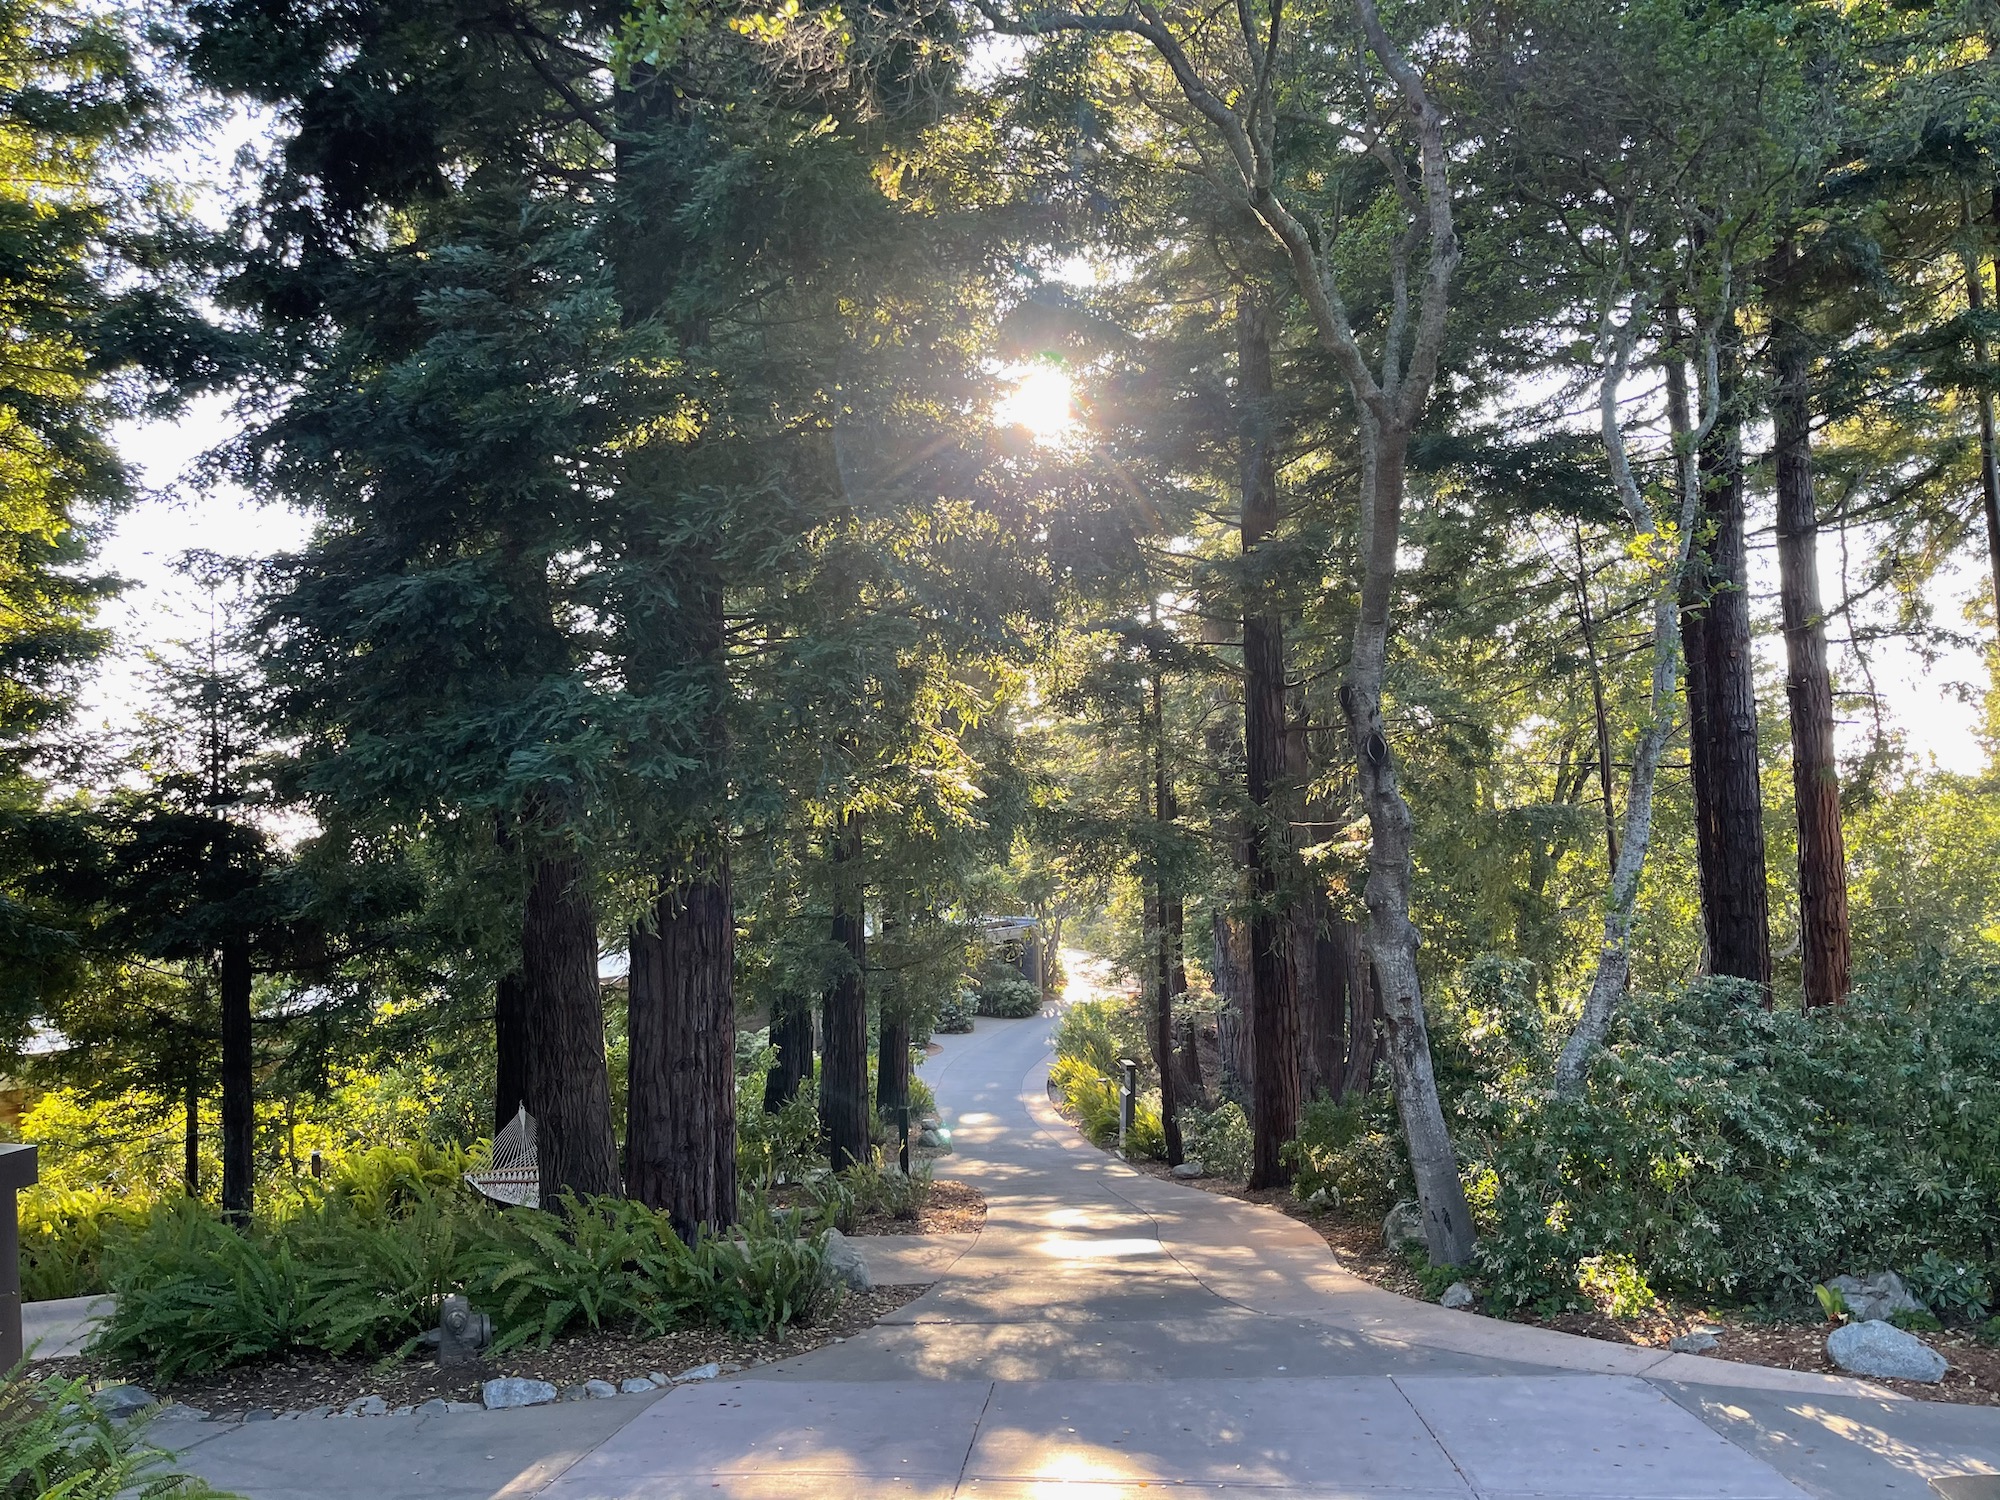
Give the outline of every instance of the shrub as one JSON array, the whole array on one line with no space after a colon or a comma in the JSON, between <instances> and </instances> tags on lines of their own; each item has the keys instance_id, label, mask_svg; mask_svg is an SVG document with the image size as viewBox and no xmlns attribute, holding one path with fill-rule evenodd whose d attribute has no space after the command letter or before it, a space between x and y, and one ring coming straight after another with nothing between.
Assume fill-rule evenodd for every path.
<instances>
[{"instance_id":1,"label":"shrub","mask_svg":"<svg viewBox=\"0 0 2000 1500\"><path fill-rule=\"evenodd\" d=\"M41 1300L98 1294L106 1289L104 1262L108 1246L144 1227L157 1201L151 1197L122 1194L114 1190L70 1190L36 1186L19 1196L21 1288L25 1300Z\"/></svg>"},{"instance_id":2,"label":"shrub","mask_svg":"<svg viewBox=\"0 0 2000 1500\"><path fill-rule=\"evenodd\" d=\"M1180 1116L1185 1151L1189 1157L1199 1161L1207 1174L1239 1182L1247 1180L1251 1168L1253 1141L1251 1127L1241 1107L1231 1100L1210 1111L1190 1107L1183 1109Z\"/></svg>"},{"instance_id":3,"label":"shrub","mask_svg":"<svg viewBox=\"0 0 2000 1500\"><path fill-rule=\"evenodd\" d=\"M295 1351L377 1356L405 1352L436 1319L442 1297L459 1291L494 1318L497 1350L550 1339L577 1326L657 1332L693 1322L759 1334L815 1311L824 1236L797 1238L793 1221L763 1216L737 1239L707 1236L690 1247L676 1236L664 1214L623 1199L565 1200L563 1215L532 1210L496 1211L456 1193L420 1196L396 1213L376 1216L335 1195L283 1221L238 1230L193 1202L166 1205L110 1258L110 1279L119 1300L95 1347L115 1359L150 1364L160 1380Z\"/></svg>"},{"instance_id":4,"label":"shrub","mask_svg":"<svg viewBox=\"0 0 2000 1500\"><path fill-rule=\"evenodd\" d=\"M175 1455L144 1442L145 1422L115 1422L96 1410L84 1381L17 1376L0 1378L0 1500L149 1500L170 1496L188 1500L228 1500L198 1479L174 1472Z\"/></svg>"},{"instance_id":5,"label":"shrub","mask_svg":"<svg viewBox=\"0 0 2000 1500\"><path fill-rule=\"evenodd\" d=\"M974 1028L974 1017L978 1010L978 998L971 990L959 990L941 1001L936 1019L932 1028L934 1033L957 1034L970 1033Z\"/></svg>"},{"instance_id":6,"label":"shrub","mask_svg":"<svg viewBox=\"0 0 2000 1500\"><path fill-rule=\"evenodd\" d=\"M804 1079L799 1092L776 1112L766 1112L763 1105L763 1079L760 1073L754 1090L739 1090L737 1122L737 1160L739 1181L747 1187L762 1187L802 1181L820 1167L824 1155L814 1079Z\"/></svg>"},{"instance_id":7,"label":"shrub","mask_svg":"<svg viewBox=\"0 0 2000 1500\"><path fill-rule=\"evenodd\" d=\"M1079 1118L1080 1128L1093 1143L1108 1149L1118 1142L1122 1057L1143 1058L1143 1051L1128 1048L1137 1019L1129 1002L1098 1001L1075 1004L1065 1011L1056 1036L1057 1059L1050 1078ZM1166 1152L1157 1091L1142 1091L1135 1104L1134 1125L1127 1139L1128 1155L1161 1158Z\"/></svg>"},{"instance_id":8,"label":"shrub","mask_svg":"<svg viewBox=\"0 0 2000 1500\"><path fill-rule=\"evenodd\" d=\"M1624 1319L1646 1316L1658 1308L1658 1300L1645 1275L1628 1255L1602 1255L1585 1259L1578 1267L1577 1285L1613 1318Z\"/></svg>"},{"instance_id":9,"label":"shrub","mask_svg":"<svg viewBox=\"0 0 2000 1500\"><path fill-rule=\"evenodd\" d=\"M810 1185L809 1195L817 1213L829 1224L848 1232L859 1217L883 1216L899 1220L915 1220L934 1187L930 1164L916 1163L907 1177L898 1166L885 1165L883 1152L878 1149L870 1162L853 1164L839 1174L823 1173Z\"/></svg>"},{"instance_id":10,"label":"shrub","mask_svg":"<svg viewBox=\"0 0 2000 1500\"><path fill-rule=\"evenodd\" d=\"M1293 1190L1299 1201L1309 1201L1322 1192L1337 1206L1384 1211L1409 1192L1407 1158L1392 1122L1384 1122L1360 1102L1337 1104L1323 1094L1307 1105L1302 1115L1298 1137L1283 1148L1294 1170Z\"/></svg>"},{"instance_id":11,"label":"shrub","mask_svg":"<svg viewBox=\"0 0 2000 1500\"><path fill-rule=\"evenodd\" d=\"M1493 1141L1497 1189L1480 1255L1499 1297L1516 1304L1571 1297L1581 1263L1595 1256L1627 1255L1659 1290L1788 1306L1809 1302L1812 1287L1838 1271L1886 1266L1924 1268L1926 1255L1969 1270L1961 1283L1971 1310L2000 1211L2000 969L1930 960L1872 976L1845 1005L1806 1013L1765 1007L1740 982L1709 979L1671 998L1633 996L1577 1098L1498 1090L1479 1104L1478 1120Z\"/></svg>"},{"instance_id":12,"label":"shrub","mask_svg":"<svg viewBox=\"0 0 2000 1500\"><path fill-rule=\"evenodd\" d=\"M980 1015L997 1018L1020 1019L1038 1015L1042 1005L1042 996L1038 987L1023 976L1010 970L990 971L982 980L978 995L977 1009Z\"/></svg>"},{"instance_id":13,"label":"shrub","mask_svg":"<svg viewBox=\"0 0 2000 1500\"><path fill-rule=\"evenodd\" d=\"M1991 1286L1986 1274L1973 1265L1939 1256L1932 1248L1904 1270L1903 1277L1910 1290L1938 1316L1952 1321L1976 1323L1985 1318L1991 1304Z\"/></svg>"},{"instance_id":14,"label":"shrub","mask_svg":"<svg viewBox=\"0 0 2000 1500\"><path fill-rule=\"evenodd\" d=\"M464 1149L419 1142L396 1145L383 1145L337 1159L328 1182L331 1195L355 1208L364 1218L379 1219L401 1213L439 1193L458 1192L465 1172L474 1168L474 1152Z\"/></svg>"}]
</instances>

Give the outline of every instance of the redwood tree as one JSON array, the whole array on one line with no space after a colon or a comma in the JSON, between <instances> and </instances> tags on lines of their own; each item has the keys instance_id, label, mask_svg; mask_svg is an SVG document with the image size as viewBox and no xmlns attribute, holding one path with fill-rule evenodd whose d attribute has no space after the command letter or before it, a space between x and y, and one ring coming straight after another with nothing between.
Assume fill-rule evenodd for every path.
<instances>
[{"instance_id":1,"label":"redwood tree","mask_svg":"<svg viewBox=\"0 0 2000 1500\"><path fill-rule=\"evenodd\" d=\"M1786 658L1798 848L1800 940L1804 1002L1808 1007L1838 1004L1847 996L1851 977L1846 856L1841 817L1831 681L1817 558L1818 522L1811 455L1811 339L1798 319L1795 254L1787 242L1776 255L1771 344L1777 549Z\"/></svg>"}]
</instances>

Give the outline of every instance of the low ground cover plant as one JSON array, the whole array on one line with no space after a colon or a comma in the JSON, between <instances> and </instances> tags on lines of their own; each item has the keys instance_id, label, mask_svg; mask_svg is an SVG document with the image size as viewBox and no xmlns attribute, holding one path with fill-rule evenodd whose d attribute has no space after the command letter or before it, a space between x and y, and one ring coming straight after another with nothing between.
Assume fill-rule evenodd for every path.
<instances>
[{"instance_id":1,"label":"low ground cover plant","mask_svg":"<svg viewBox=\"0 0 2000 1500\"><path fill-rule=\"evenodd\" d=\"M825 1235L794 1216L753 1212L737 1235L683 1242L663 1214L623 1199L564 1200L563 1211L497 1210L456 1190L419 1193L388 1212L334 1195L285 1219L238 1229L192 1201L164 1205L109 1253L109 1282L119 1301L95 1348L118 1361L147 1365L160 1380L282 1354L391 1355L406 1352L436 1320L442 1297L460 1291L495 1320L495 1350L550 1340L574 1328L618 1328L654 1333L699 1323L754 1337L814 1316L826 1303Z\"/></svg>"},{"instance_id":2,"label":"low ground cover plant","mask_svg":"<svg viewBox=\"0 0 2000 1500\"><path fill-rule=\"evenodd\" d=\"M93 1406L86 1382L16 1374L0 1378L0 1500L159 1500L170 1496L185 1500L228 1500L224 1493L176 1470L173 1455L146 1442L144 1422L114 1422Z\"/></svg>"},{"instance_id":3,"label":"low ground cover plant","mask_svg":"<svg viewBox=\"0 0 2000 1500\"><path fill-rule=\"evenodd\" d=\"M1050 1077L1068 1105L1077 1113L1082 1130L1093 1143L1107 1148L1118 1143L1121 1057L1144 1061L1145 1054L1133 1033L1137 1015L1128 1003L1109 1000L1077 1003L1065 1009L1055 1037L1056 1058ZM1165 1155L1164 1131L1160 1115L1158 1092L1142 1092L1136 1102L1134 1124L1126 1142L1129 1155L1159 1158Z\"/></svg>"}]
</instances>

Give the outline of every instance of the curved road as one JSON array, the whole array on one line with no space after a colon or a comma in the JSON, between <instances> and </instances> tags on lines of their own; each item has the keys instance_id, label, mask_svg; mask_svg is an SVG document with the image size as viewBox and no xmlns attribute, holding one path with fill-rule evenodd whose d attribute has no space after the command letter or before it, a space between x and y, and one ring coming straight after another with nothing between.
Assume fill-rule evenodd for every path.
<instances>
[{"instance_id":1,"label":"curved road","mask_svg":"<svg viewBox=\"0 0 2000 1500\"><path fill-rule=\"evenodd\" d=\"M659 1500L663 1497L964 1500L1115 1500L1168 1486L1205 1500L1526 1500L1530 1495L1578 1500L1934 1500L1930 1476L2000 1472L2000 1411L1901 1400L1858 1383L1605 1344L1440 1309L1383 1293L1341 1271L1316 1232L1274 1211L1141 1174L1083 1142L1047 1103L1049 1018L1012 1022L981 1020L971 1035L948 1038L923 1068L955 1137L948 1173L981 1189L989 1214L979 1235L863 1245L880 1280L935 1280L927 1292L864 1335L735 1378L639 1398L509 1412L222 1429L189 1453L205 1476L262 1500L312 1496Z\"/></svg>"}]
</instances>

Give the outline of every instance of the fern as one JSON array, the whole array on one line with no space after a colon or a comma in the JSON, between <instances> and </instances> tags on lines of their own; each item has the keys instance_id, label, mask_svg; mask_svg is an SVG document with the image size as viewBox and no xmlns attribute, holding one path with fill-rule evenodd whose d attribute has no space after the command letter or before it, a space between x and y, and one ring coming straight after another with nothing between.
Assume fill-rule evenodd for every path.
<instances>
[{"instance_id":1,"label":"fern","mask_svg":"<svg viewBox=\"0 0 2000 1500\"><path fill-rule=\"evenodd\" d=\"M222 1500L230 1497L173 1468L174 1455L144 1443L144 1422L114 1423L93 1406L85 1382L25 1377L18 1374L0 1379L0 1500Z\"/></svg>"}]
</instances>

